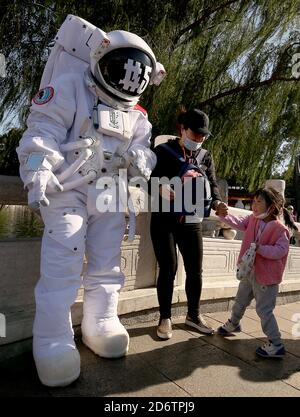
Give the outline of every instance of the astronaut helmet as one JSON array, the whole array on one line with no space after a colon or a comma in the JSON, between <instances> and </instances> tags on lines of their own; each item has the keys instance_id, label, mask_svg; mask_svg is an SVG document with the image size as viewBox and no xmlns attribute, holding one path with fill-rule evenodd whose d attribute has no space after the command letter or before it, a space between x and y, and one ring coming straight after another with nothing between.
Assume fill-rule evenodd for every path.
<instances>
[{"instance_id":1,"label":"astronaut helmet","mask_svg":"<svg viewBox=\"0 0 300 417\"><path fill-rule=\"evenodd\" d=\"M104 56L98 63L95 68L95 76L102 86L111 93L124 100L130 100L133 98L138 98L146 88L148 86L153 68L153 64L149 56L144 52L136 48L123 48L113 50Z\"/></svg>"},{"instance_id":2,"label":"astronaut helmet","mask_svg":"<svg viewBox=\"0 0 300 417\"><path fill-rule=\"evenodd\" d=\"M112 99L129 107L136 105L141 95L150 83L158 85L165 75L165 71L162 65L156 62L154 53L144 40L135 34L119 30L106 33L105 42L99 43L97 48L92 48L91 55L91 70L94 80L99 88Z\"/></svg>"}]
</instances>

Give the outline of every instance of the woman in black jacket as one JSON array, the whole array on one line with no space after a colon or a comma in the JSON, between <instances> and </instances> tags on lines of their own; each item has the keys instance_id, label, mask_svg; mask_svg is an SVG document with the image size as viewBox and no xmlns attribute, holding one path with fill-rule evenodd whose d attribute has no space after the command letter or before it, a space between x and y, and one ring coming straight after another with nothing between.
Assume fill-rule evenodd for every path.
<instances>
[{"instance_id":1,"label":"woman in black jacket","mask_svg":"<svg viewBox=\"0 0 300 417\"><path fill-rule=\"evenodd\" d=\"M159 197L153 203L157 211L152 210L151 225L151 237L159 268L159 274L157 282L157 291L160 310L160 319L156 334L163 339L168 339L172 337L171 309L174 281L177 269L177 259L176 246L177 244L183 258L186 274L186 282L185 286L188 310L185 323L203 333L212 335L213 329L209 327L199 312L199 306L202 287L202 265L203 251L201 218L194 213L195 217L187 216L185 212L175 213L172 209L167 212L162 209L162 202L163 198L171 202L171 208L176 197L174 189L167 185L160 185L159 190ZM202 176L201 172L205 171L206 176L209 181L212 200L212 208L220 214L227 214L227 205L221 202L221 198L216 179L213 158L209 152L202 150L202 144L210 133L208 129L209 121L208 116L203 112L197 109L192 110L179 114L178 121L180 125L181 138L171 139L166 144L155 146L154 151L157 157L157 164L152 173L151 185L154 178L159 179L166 177L170 179L181 175L181 184L187 181L194 181L197 176ZM190 169L182 175L182 169L184 161L194 165L196 169ZM152 185L152 198L155 198ZM200 152L202 161L199 161ZM196 167L200 168L199 173Z\"/></svg>"}]
</instances>

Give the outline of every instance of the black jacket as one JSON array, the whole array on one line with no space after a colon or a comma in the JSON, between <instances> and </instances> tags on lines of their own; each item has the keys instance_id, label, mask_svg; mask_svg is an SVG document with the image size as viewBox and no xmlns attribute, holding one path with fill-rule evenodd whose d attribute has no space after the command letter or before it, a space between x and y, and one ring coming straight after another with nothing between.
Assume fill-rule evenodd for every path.
<instances>
[{"instance_id":1,"label":"black jacket","mask_svg":"<svg viewBox=\"0 0 300 417\"><path fill-rule=\"evenodd\" d=\"M177 176L180 170L182 163L162 146L159 145L152 150L157 155L157 162L156 166L153 171L151 177L166 177L170 179ZM207 151L201 163L201 167L205 170L206 175L210 183L211 189L212 203L212 207L216 200L222 201L219 189L217 183L214 164L212 154L208 151ZM179 138L171 139L167 142L169 146L173 148L176 152L182 156L184 156L183 150L179 143ZM195 159L200 151L199 150L192 153L193 159L194 159L193 163L195 163Z\"/></svg>"}]
</instances>

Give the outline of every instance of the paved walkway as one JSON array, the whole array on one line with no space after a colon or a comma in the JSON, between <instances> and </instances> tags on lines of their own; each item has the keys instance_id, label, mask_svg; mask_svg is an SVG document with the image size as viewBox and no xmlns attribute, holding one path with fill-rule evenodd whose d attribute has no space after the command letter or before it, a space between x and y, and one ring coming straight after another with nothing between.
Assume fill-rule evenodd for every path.
<instances>
[{"instance_id":1,"label":"paved walkway","mask_svg":"<svg viewBox=\"0 0 300 417\"><path fill-rule=\"evenodd\" d=\"M203 336L184 325L184 317L173 319L174 327L172 340L160 341L156 335L156 323L141 323L133 325L129 328L131 339L130 351L127 357L119 360L108 360L97 357L78 340L78 345L82 360L82 372L80 378L69 387L52 389L41 386L37 378L31 353L27 353L13 359L8 360L0 364L0 396L45 396L49 397L74 396L153 397L193 397L220 396L279 396L300 397L300 317L297 324L291 320L295 313L300 314L300 300L299 302L276 307L276 314L286 348L288 352L284 360L264 359L256 357L254 350L265 339L260 329L259 320L254 310L248 309L242 321L243 332L225 339L218 335ZM216 328L228 318L228 312L206 314L207 321ZM299 334L298 338L292 336L293 327Z\"/></svg>"}]
</instances>

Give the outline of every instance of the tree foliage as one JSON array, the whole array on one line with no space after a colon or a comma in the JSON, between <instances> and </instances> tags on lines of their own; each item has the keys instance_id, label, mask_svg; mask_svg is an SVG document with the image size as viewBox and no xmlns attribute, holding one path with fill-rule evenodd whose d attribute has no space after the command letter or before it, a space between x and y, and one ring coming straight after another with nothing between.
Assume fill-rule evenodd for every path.
<instances>
[{"instance_id":1,"label":"tree foliage","mask_svg":"<svg viewBox=\"0 0 300 417\"><path fill-rule=\"evenodd\" d=\"M23 131L22 129L13 128L8 132L0 137L0 175L19 175L19 166L18 157L16 151L17 146Z\"/></svg>"},{"instance_id":2,"label":"tree foliage","mask_svg":"<svg viewBox=\"0 0 300 417\"><path fill-rule=\"evenodd\" d=\"M147 107L154 134L171 134L175 133L176 113L181 106L201 108L209 114L213 136L207 142L206 147L213 151L218 176L240 183L252 189L262 184L283 161L290 162L287 171L287 176L291 175L294 156L299 150L299 79L292 76L292 55L299 51L300 35L296 25L300 10L299 2L272 0L219 0L215 1L201 0L128 0L78 1L71 0L38 2L34 1L0 0L0 51L7 57L7 77L0 82L0 116L4 115L5 111L18 109L20 122L24 123L32 95L37 90L42 71L49 52L49 46L59 27L68 13L79 15L104 30L123 29L137 33L151 45L159 61L164 64L169 75L159 88L149 87L141 101Z\"/></svg>"}]
</instances>

